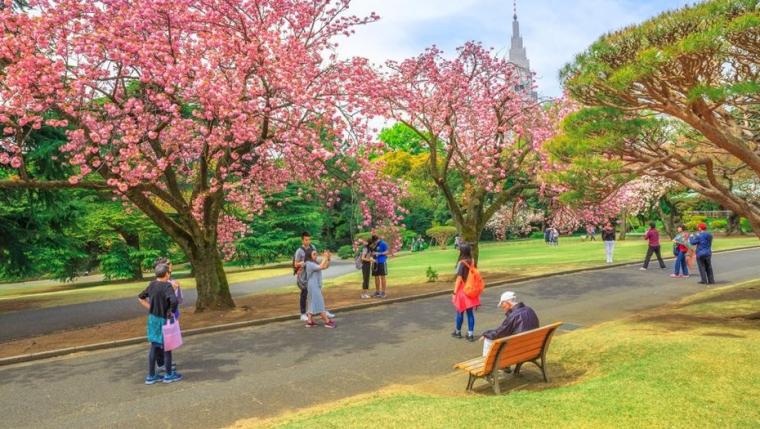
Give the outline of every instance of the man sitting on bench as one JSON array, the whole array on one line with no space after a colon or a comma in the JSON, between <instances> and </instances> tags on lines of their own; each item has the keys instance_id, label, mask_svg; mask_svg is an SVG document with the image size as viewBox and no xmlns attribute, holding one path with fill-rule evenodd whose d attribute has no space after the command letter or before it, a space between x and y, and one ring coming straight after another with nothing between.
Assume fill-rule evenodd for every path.
<instances>
[{"instance_id":1,"label":"man sitting on bench","mask_svg":"<svg viewBox=\"0 0 760 429\"><path fill-rule=\"evenodd\" d=\"M494 340L527 331L535 329L539 327L539 321L537 316L533 309L518 301L514 292L510 291L506 291L501 296L498 306L506 311L505 319L498 328L484 331L480 339L484 342L483 351L483 356L486 357Z\"/></svg>"}]
</instances>

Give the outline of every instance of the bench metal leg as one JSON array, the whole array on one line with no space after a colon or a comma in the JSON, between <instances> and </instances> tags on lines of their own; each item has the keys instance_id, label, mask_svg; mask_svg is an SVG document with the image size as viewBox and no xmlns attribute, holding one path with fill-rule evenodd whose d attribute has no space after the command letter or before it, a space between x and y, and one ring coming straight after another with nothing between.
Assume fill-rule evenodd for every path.
<instances>
[{"instance_id":1,"label":"bench metal leg","mask_svg":"<svg viewBox=\"0 0 760 429\"><path fill-rule=\"evenodd\" d=\"M513 372L514 376L517 376L519 373L523 364L522 363L518 363L515 368Z\"/></svg>"},{"instance_id":2,"label":"bench metal leg","mask_svg":"<svg viewBox=\"0 0 760 429\"><path fill-rule=\"evenodd\" d=\"M500 384L500 380L498 376L498 371L496 370L495 369L491 377L492 378L492 382L494 393L498 395L499 394L501 393Z\"/></svg>"},{"instance_id":3,"label":"bench metal leg","mask_svg":"<svg viewBox=\"0 0 760 429\"><path fill-rule=\"evenodd\" d=\"M475 377L471 374L470 373L468 380L466 391L472 391L475 379Z\"/></svg>"}]
</instances>

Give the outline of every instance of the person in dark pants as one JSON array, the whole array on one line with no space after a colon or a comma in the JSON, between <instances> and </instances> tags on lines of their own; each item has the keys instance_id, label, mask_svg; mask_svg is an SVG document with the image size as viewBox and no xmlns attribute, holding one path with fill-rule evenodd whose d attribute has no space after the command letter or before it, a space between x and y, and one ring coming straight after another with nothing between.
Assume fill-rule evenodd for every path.
<instances>
[{"instance_id":1,"label":"person in dark pants","mask_svg":"<svg viewBox=\"0 0 760 429\"><path fill-rule=\"evenodd\" d=\"M650 261L653 253L655 254L658 260L661 269L665 269L666 266L661 256L661 251L659 239L659 234L656 228L656 223L650 223L650 228L644 236L644 239L649 241L649 245L643 266L639 269L643 270L647 270Z\"/></svg>"},{"instance_id":2,"label":"person in dark pants","mask_svg":"<svg viewBox=\"0 0 760 429\"><path fill-rule=\"evenodd\" d=\"M145 378L145 384L151 385L159 381L169 383L182 380L181 374L171 370L162 378L155 373L159 354L163 354L166 369L172 369L172 352L163 350L163 326L168 318L177 311L178 302L172 285L169 281L170 275L169 267L163 263L155 267L156 280L150 282L149 286L138 295L138 300L142 306L149 310L147 325L147 336L150 346L148 360L148 374Z\"/></svg>"},{"instance_id":3,"label":"person in dark pants","mask_svg":"<svg viewBox=\"0 0 760 429\"><path fill-rule=\"evenodd\" d=\"M372 272L372 266L375 260L373 259L372 254L375 245L375 241L371 238L369 242L365 243L362 247L360 257L361 261L362 279L362 292L361 299L367 299L373 297L368 293L370 280Z\"/></svg>"},{"instance_id":4,"label":"person in dark pants","mask_svg":"<svg viewBox=\"0 0 760 429\"><path fill-rule=\"evenodd\" d=\"M299 276L303 276L305 272L303 268L307 254L313 251L317 251L311 242L311 236L308 232L304 232L301 234L302 240L302 244L295 253L293 260L294 276L295 274L298 282ZM300 301L299 299L301 317L299 318L303 321L307 321L308 317L306 313L306 307L308 295L308 288L304 286L299 285L300 291Z\"/></svg>"},{"instance_id":5,"label":"person in dark pants","mask_svg":"<svg viewBox=\"0 0 760 429\"><path fill-rule=\"evenodd\" d=\"M703 223L698 225L698 233L690 237L689 240L691 244L696 246L697 263L701 279L700 284L713 284L715 283L711 259L712 252L711 249L713 238L712 234L706 231L707 225Z\"/></svg>"}]
</instances>

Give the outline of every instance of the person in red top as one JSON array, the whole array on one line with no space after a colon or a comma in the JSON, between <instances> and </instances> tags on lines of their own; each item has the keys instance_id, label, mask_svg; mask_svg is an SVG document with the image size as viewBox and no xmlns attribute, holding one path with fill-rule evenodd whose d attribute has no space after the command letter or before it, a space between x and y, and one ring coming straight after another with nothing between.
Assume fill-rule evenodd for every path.
<instances>
[{"instance_id":1,"label":"person in red top","mask_svg":"<svg viewBox=\"0 0 760 429\"><path fill-rule=\"evenodd\" d=\"M661 256L659 236L655 223L650 223L650 228L644 236L644 240L648 240L649 244L645 260L643 265L639 270L647 270L652 254L655 254L658 260L661 269L667 268Z\"/></svg>"},{"instance_id":2,"label":"person in red top","mask_svg":"<svg viewBox=\"0 0 760 429\"><path fill-rule=\"evenodd\" d=\"M452 298L452 302L456 310L455 329L451 335L455 338L462 338L461 330L465 313L467 314L468 326L467 340L471 342L475 342L474 331L475 320L474 315L474 309L480 305L480 296L472 298L466 295L464 291L464 287L467 281L471 267L475 267L470 244L462 243L459 248L460 252L459 261L457 267L457 275L455 283L455 287Z\"/></svg>"}]
</instances>

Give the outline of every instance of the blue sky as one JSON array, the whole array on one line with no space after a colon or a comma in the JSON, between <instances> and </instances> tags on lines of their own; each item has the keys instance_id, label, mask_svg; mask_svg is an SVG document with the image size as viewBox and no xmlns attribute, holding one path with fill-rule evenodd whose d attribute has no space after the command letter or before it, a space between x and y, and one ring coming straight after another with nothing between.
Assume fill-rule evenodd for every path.
<instances>
[{"instance_id":1,"label":"blue sky","mask_svg":"<svg viewBox=\"0 0 760 429\"><path fill-rule=\"evenodd\" d=\"M380 14L380 21L358 29L356 34L344 41L339 49L342 56L365 56L378 64L388 59L401 59L415 55L434 43L448 54L468 40L475 40L502 53L507 53L511 36L512 0L351 0L351 12L357 15L365 15L372 11ZM558 79L558 70L603 34L644 20L666 10L677 8L694 1L676 0L518 0L518 19L532 69L536 72L540 95L557 96L562 94Z\"/></svg>"}]
</instances>

